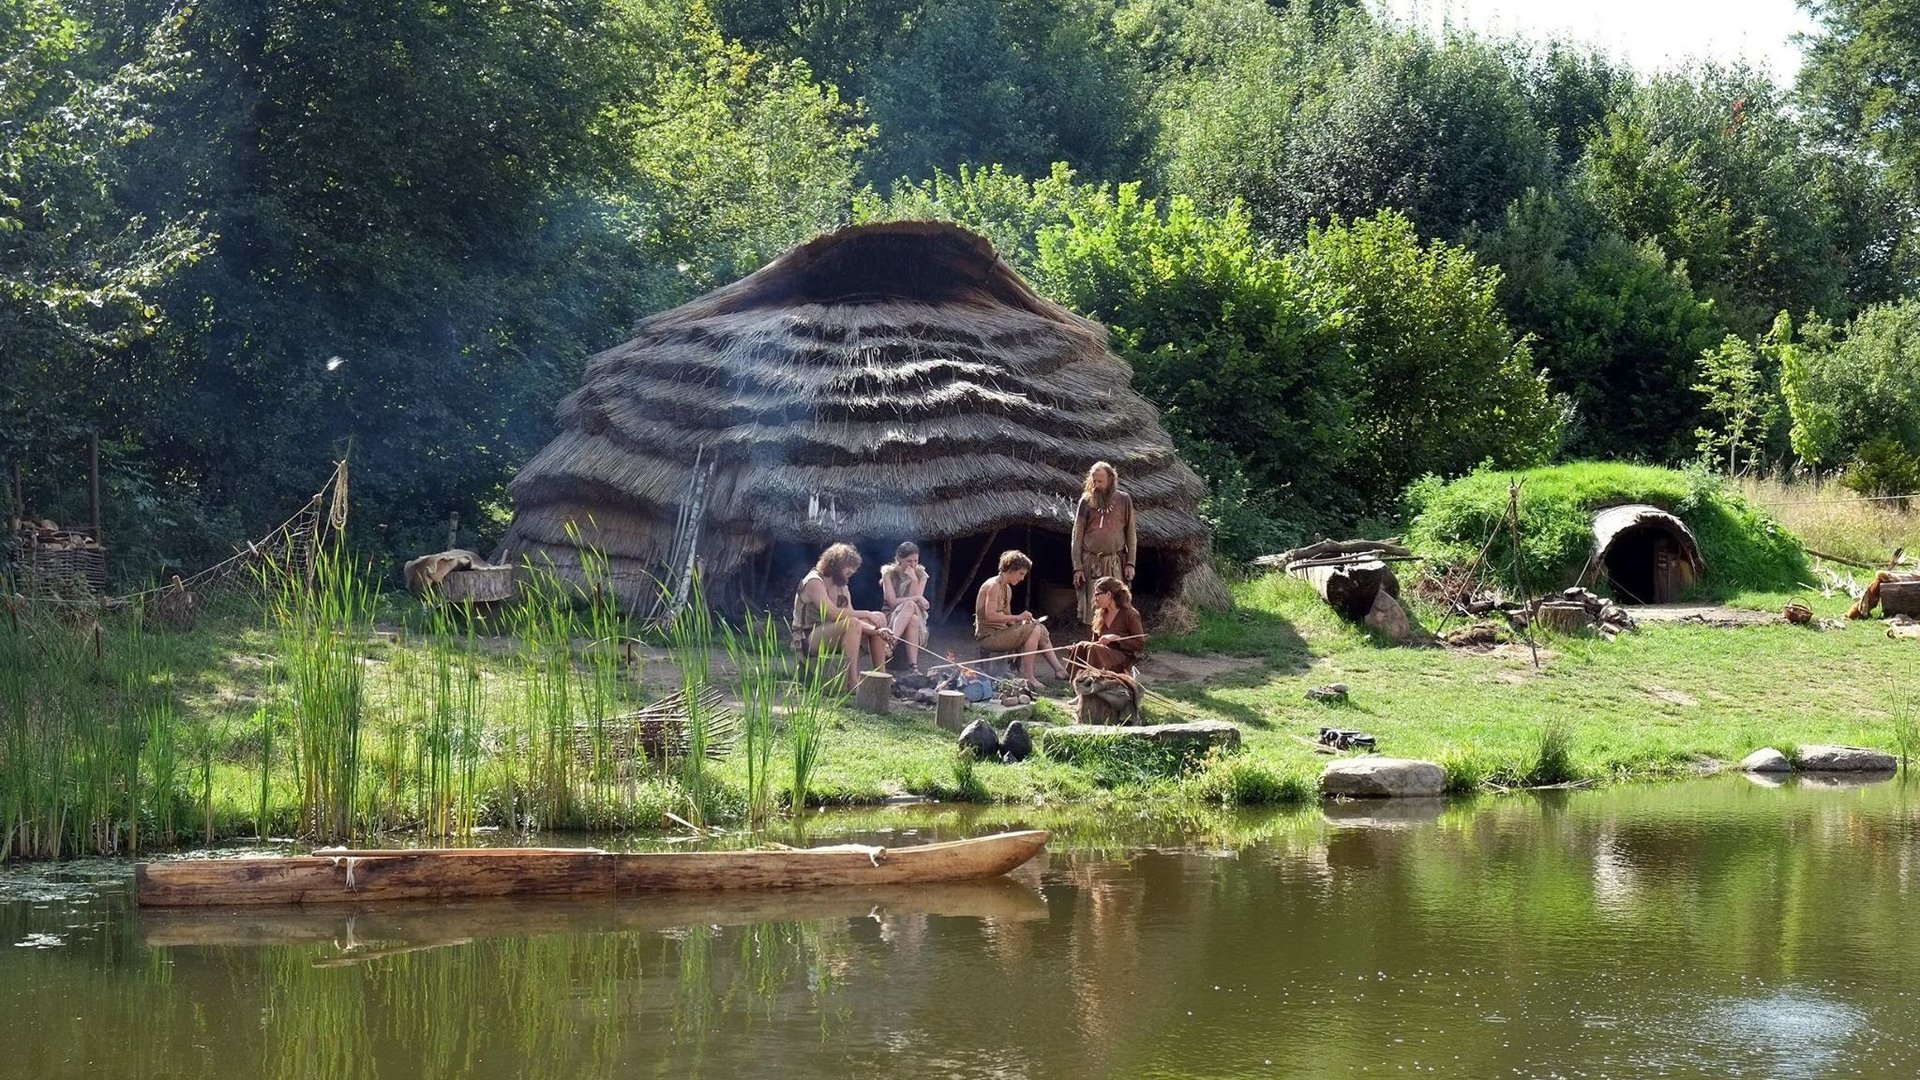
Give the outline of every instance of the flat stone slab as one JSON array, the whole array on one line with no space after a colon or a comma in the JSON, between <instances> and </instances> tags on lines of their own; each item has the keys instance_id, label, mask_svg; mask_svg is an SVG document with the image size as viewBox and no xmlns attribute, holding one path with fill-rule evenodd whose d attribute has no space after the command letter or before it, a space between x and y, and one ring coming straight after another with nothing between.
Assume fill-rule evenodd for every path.
<instances>
[{"instance_id":1,"label":"flat stone slab","mask_svg":"<svg viewBox=\"0 0 1920 1080\"><path fill-rule=\"evenodd\" d=\"M1793 762L1777 749L1770 747L1762 747L1754 751L1741 760L1738 767L1741 771L1751 773L1782 773L1794 771Z\"/></svg>"},{"instance_id":2,"label":"flat stone slab","mask_svg":"<svg viewBox=\"0 0 1920 1080\"><path fill-rule=\"evenodd\" d=\"M1072 761L1080 751L1117 742L1131 742L1147 744L1199 758L1214 748L1233 749L1240 745L1241 735L1238 726L1222 721L1200 721L1188 723L1140 726L1072 724L1033 730L1036 746L1051 757Z\"/></svg>"},{"instance_id":3,"label":"flat stone slab","mask_svg":"<svg viewBox=\"0 0 1920 1080\"><path fill-rule=\"evenodd\" d=\"M1445 773L1441 766L1432 762L1370 755L1331 762L1322 773L1321 788L1324 795L1359 797L1406 797L1427 798L1441 796L1445 785Z\"/></svg>"},{"instance_id":4,"label":"flat stone slab","mask_svg":"<svg viewBox=\"0 0 1920 1080\"><path fill-rule=\"evenodd\" d=\"M1797 767L1804 772L1894 772L1897 768L1897 759L1891 754L1873 749L1838 745L1815 744L1800 747L1797 757Z\"/></svg>"}]
</instances>

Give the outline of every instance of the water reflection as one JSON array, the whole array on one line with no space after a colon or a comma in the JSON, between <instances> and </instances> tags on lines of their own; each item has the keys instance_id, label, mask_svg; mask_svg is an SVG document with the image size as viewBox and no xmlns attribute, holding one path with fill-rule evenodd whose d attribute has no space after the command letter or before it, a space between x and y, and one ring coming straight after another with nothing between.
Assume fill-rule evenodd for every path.
<instances>
[{"instance_id":1,"label":"water reflection","mask_svg":"<svg viewBox=\"0 0 1920 1080\"><path fill-rule=\"evenodd\" d=\"M1910 786L1763 789L1728 777L1712 782L1449 803L1345 804L1285 815L1208 814L1170 823L935 809L813 820L815 839L911 831L928 840L1017 823L1054 828L1055 849L1016 879L958 887L644 900L133 913L119 890L40 871L0 876L0 1076L575 1077L644 1075L1313 1076L1421 1070L1446 1075L1914 1075L1920 1068L1920 1014L1906 984L1920 949L1907 892L1920 835Z\"/></svg>"}]
</instances>

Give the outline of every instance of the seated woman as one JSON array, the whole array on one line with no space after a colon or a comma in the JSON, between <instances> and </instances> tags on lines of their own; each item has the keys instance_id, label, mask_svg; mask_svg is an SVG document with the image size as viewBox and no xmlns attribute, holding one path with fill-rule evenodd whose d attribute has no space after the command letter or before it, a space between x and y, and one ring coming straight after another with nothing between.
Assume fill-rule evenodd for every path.
<instances>
[{"instance_id":1,"label":"seated woman","mask_svg":"<svg viewBox=\"0 0 1920 1080\"><path fill-rule=\"evenodd\" d=\"M1002 552L998 565L998 573L981 585L976 596L975 637L978 645L987 652L1020 654L1020 676L1035 682L1035 656L1044 656L1055 677L1065 679L1067 672L1050 643L1045 626L1029 612L1011 613L1012 588L1025 579L1032 569L1032 561L1017 549Z\"/></svg>"},{"instance_id":2,"label":"seated woman","mask_svg":"<svg viewBox=\"0 0 1920 1080\"><path fill-rule=\"evenodd\" d=\"M850 694L857 688L863 641L871 655L873 668L884 671L893 634L883 613L853 609L848 585L862 560L856 549L845 543L835 543L824 551L813 570L803 579L795 596L792 614L792 626L800 648L813 657L837 651L845 660L847 689Z\"/></svg>"},{"instance_id":3,"label":"seated woman","mask_svg":"<svg viewBox=\"0 0 1920 1080\"><path fill-rule=\"evenodd\" d=\"M912 542L903 542L897 547L895 560L881 568L880 577L883 593L883 608L897 641L904 645L907 662L912 673L919 674L919 648L927 641L927 627L931 604L924 596L929 577L928 572L920 565L919 550Z\"/></svg>"},{"instance_id":4,"label":"seated woman","mask_svg":"<svg viewBox=\"0 0 1920 1080\"><path fill-rule=\"evenodd\" d=\"M1106 575L1095 582L1092 595L1095 611L1092 623L1092 640L1074 643L1069 654L1070 660L1103 671L1129 673L1144 656L1147 639L1142 618L1131 603L1131 590L1117 578Z\"/></svg>"}]
</instances>

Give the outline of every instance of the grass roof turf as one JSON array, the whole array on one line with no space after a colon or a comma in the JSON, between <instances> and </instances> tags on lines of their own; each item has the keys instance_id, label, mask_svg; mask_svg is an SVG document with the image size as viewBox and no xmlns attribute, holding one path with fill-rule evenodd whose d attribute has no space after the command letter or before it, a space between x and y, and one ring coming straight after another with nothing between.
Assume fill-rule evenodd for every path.
<instances>
[{"instance_id":1,"label":"grass roof turf","mask_svg":"<svg viewBox=\"0 0 1920 1080\"><path fill-rule=\"evenodd\" d=\"M1810 579L1805 550L1785 528L1708 473L1620 463L1578 462L1523 471L1480 470L1451 482L1430 476L1411 484L1405 496L1411 546L1437 570L1468 566L1492 536L1488 557L1491 568L1508 587L1516 589L1512 541L1503 528L1510 479L1521 481L1519 517L1526 583L1536 594L1575 582L1594 551L1593 513L1609 507L1643 502L1675 514L1693 531L1705 563L1705 575L1696 589L1699 599L1716 599L1746 591L1779 592L1796 590Z\"/></svg>"}]
</instances>

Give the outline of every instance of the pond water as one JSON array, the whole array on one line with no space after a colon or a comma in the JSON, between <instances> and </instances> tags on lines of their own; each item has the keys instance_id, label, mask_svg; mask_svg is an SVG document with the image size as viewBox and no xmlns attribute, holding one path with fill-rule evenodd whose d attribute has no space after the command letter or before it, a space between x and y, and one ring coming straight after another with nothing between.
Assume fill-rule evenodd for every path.
<instances>
[{"instance_id":1,"label":"pond water","mask_svg":"<svg viewBox=\"0 0 1920 1080\"><path fill-rule=\"evenodd\" d=\"M129 906L126 863L0 871L0 1077L560 1077L639 1076L1319 1077L1340 1075L1894 1077L1920 1076L1920 786L1765 788L1736 777L1677 784L1482 798L1464 803L1344 805L1278 814L1206 814L1178 823L1032 815L1057 833L1050 852L1008 880L959 887L693 901L481 904L235 913L142 913ZM1003 808L988 818L938 808L815 818L809 839L864 838L906 844L1020 823Z\"/></svg>"}]
</instances>

